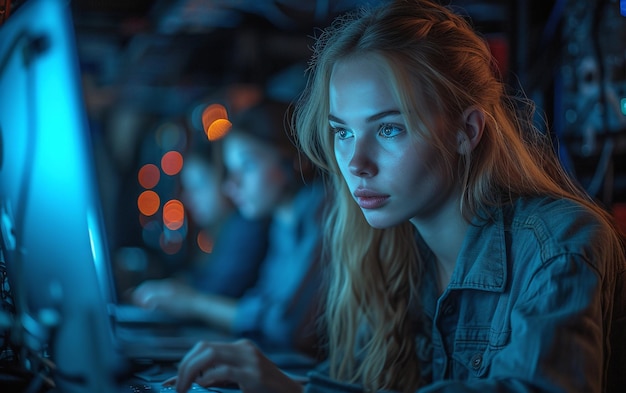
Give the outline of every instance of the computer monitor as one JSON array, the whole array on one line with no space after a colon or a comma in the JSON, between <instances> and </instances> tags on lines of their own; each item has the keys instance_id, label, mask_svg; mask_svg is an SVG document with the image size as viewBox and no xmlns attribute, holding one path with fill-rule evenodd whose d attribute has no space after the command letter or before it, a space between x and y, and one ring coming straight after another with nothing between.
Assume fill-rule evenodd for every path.
<instances>
[{"instance_id":1,"label":"computer monitor","mask_svg":"<svg viewBox=\"0 0 626 393\"><path fill-rule=\"evenodd\" d=\"M94 392L107 391L119 364L106 309L107 292L113 285L98 280L108 280L109 261L94 167L90 153L92 148L82 94L72 19L68 0L29 0L22 4L0 28L0 235L6 261L9 281L17 310L15 320L22 343L31 349L30 354L49 352L49 359L56 365L52 377L63 392ZM26 364L33 364L32 359L25 359Z\"/></svg>"}]
</instances>

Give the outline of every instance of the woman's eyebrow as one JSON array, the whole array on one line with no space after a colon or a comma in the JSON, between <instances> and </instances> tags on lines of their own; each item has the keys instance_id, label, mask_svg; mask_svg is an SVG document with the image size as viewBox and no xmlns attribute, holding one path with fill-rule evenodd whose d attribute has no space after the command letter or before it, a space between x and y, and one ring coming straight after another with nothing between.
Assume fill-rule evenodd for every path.
<instances>
[{"instance_id":1,"label":"woman's eyebrow","mask_svg":"<svg viewBox=\"0 0 626 393\"><path fill-rule=\"evenodd\" d=\"M398 116L402 113L398 110L387 110L389 111L384 111L377 114L371 116L366 119L366 122L371 122L379 120L386 117L393 116ZM338 123L345 124L345 121L344 121L337 117L331 114L329 114L328 118L330 122L331 121Z\"/></svg>"}]
</instances>

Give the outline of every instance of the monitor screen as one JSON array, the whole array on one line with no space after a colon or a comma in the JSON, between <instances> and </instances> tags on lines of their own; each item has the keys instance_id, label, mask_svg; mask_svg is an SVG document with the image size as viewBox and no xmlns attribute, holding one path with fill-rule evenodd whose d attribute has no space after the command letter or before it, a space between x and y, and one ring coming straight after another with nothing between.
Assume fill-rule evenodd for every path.
<instances>
[{"instance_id":1,"label":"monitor screen","mask_svg":"<svg viewBox=\"0 0 626 393\"><path fill-rule=\"evenodd\" d=\"M11 290L17 310L15 319L23 345L29 348L29 356L44 355L55 364L54 379L64 392L81 391L103 391L117 363L106 306L110 283L97 281L109 278L108 253L98 197L89 131L83 102L73 26L68 2L59 0L29 0L19 7L0 28L0 233ZM36 364L26 358L26 364Z\"/></svg>"}]
</instances>

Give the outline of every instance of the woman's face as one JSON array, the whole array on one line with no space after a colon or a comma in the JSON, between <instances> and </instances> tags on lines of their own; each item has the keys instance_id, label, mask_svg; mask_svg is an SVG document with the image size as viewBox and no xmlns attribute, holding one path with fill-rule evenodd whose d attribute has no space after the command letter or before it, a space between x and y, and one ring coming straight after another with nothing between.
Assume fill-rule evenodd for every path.
<instances>
[{"instance_id":1,"label":"woman's face","mask_svg":"<svg viewBox=\"0 0 626 393\"><path fill-rule=\"evenodd\" d=\"M442 156L429 144L412 135L407 128L400 106L395 100L390 83L385 75L382 63L373 57L361 57L344 60L335 65L330 81L330 112L329 119L331 130L334 134L334 150L337 163L349 189L369 224L377 228L390 227L409 220L427 220L440 212L444 204L450 203L452 180L445 178L432 168L440 167L436 162Z\"/></svg>"},{"instance_id":2,"label":"woman's face","mask_svg":"<svg viewBox=\"0 0 626 393\"><path fill-rule=\"evenodd\" d=\"M201 226L208 227L217 224L228 211L231 207L221 189L220 181L214 167L210 163L206 162L202 159L191 156L185 160L185 164L181 173L181 183L183 191L183 201L191 216L194 221Z\"/></svg>"},{"instance_id":3,"label":"woman's face","mask_svg":"<svg viewBox=\"0 0 626 393\"><path fill-rule=\"evenodd\" d=\"M265 217L271 215L283 200L288 184L288 176L283 165L282 166L279 151L270 145L251 136L233 131L225 137L223 145L224 161L228 174L224 187L225 192L237 206L243 216L251 219Z\"/></svg>"}]
</instances>

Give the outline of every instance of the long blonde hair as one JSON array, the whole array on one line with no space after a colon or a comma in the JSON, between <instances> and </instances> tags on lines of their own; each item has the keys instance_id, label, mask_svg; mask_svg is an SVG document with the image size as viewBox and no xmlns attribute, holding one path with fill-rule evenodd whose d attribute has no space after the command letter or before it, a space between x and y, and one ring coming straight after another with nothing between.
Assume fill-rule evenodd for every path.
<instances>
[{"instance_id":1,"label":"long blonde hair","mask_svg":"<svg viewBox=\"0 0 626 393\"><path fill-rule=\"evenodd\" d=\"M589 199L568 177L561 167L549 137L532 126L532 103L522 97L507 94L487 45L466 20L444 7L427 0L398 0L377 9L360 9L336 19L317 39L310 65L308 84L295 108L293 125L300 148L319 167L327 173L336 198L328 214L325 230L326 242L331 261L325 323L327 327L331 376L339 380L363 383L368 390L388 389L412 391L422 384L409 312L410 299L415 299L422 265L416 249L413 228L409 222L391 228L377 229L370 227L354 202L335 161L332 134L329 130L329 82L334 64L347 57L373 54L382 59L388 68L389 80L410 129L420 134L441 151L447 166L441 169L461 183L463 194L460 209L468 219L487 211L488 207L508 203L521 196L545 195L575 200L596 212L600 220L611 226L610 216ZM473 106L485 114L485 125L481 142L474 150L459 154L456 145L449 141L462 126L462 112ZM619 240L615 232L607 231L608 236L614 235L613 257L617 258ZM361 343L357 333L364 325L368 333ZM434 133L433 129L451 131L447 133Z\"/></svg>"}]
</instances>

